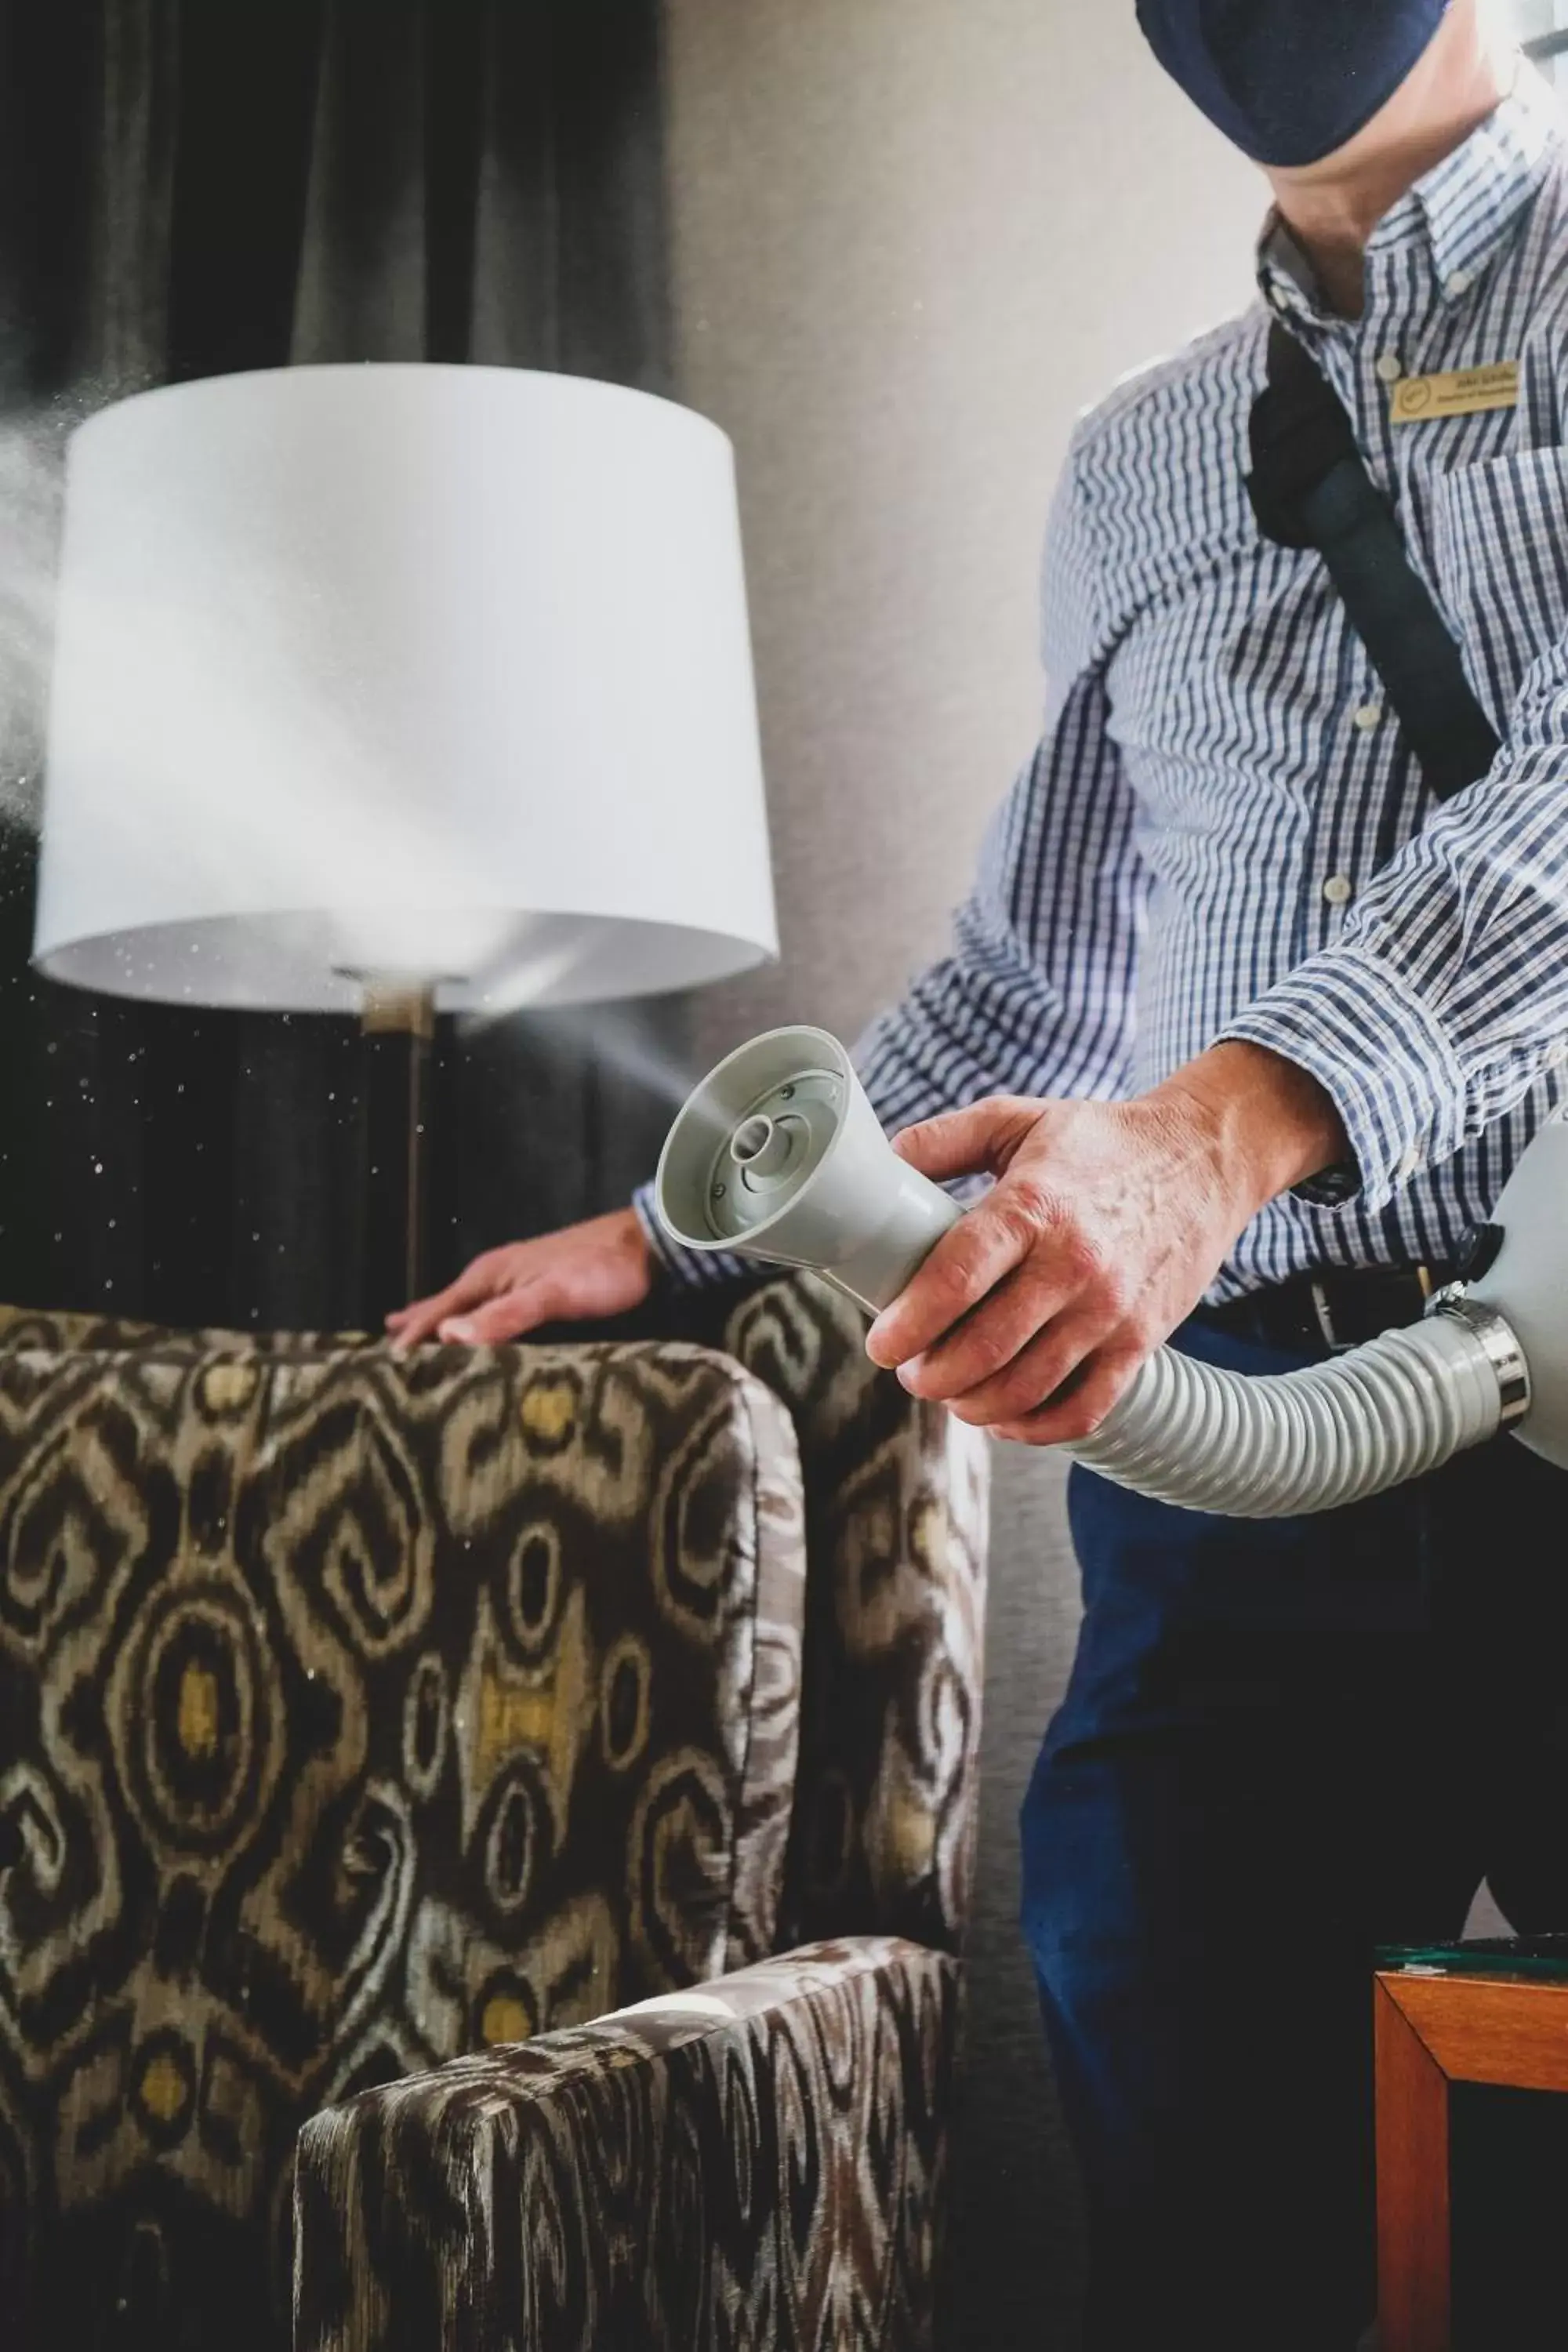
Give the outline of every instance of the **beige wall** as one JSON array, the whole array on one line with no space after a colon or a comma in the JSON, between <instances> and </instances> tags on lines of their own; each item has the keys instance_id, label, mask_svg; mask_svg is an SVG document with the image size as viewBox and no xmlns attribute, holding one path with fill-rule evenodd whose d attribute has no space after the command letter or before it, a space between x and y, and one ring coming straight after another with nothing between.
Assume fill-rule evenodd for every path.
<instances>
[{"instance_id":1,"label":"beige wall","mask_svg":"<svg viewBox=\"0 0 1568 2352\"><path fill-rule=\"evenodd\" d=\"M984 819L1031 742L1037 703L1035 583L1046 503L1074 415L1121 373L1245 299L1260 184L1172 91L1145 53L1126 0L668 0L678 335L683 394L734 436L744 506L784 939L783 968L704 1001L699 1048L726 1046L766 1020L814 1018L852 1032L941 944Z\"/></svg>"},{"instance_id":2,"label":"beige wall","mask_svg":"<svg viewBox=\"0 0 1568 2352\"><path fill-rule=\"evenodd\" d=\"M1258 184L1166 86L1140 45L1131 0L668 0L679 348L684 395L726 425L738 446L784 939L782 966L699 1001L698 1053L716 1053L773 1020L818 1020L850 1035L943 940L984 822L1032 740L1040 694L1035 652L1037 553L1048 495L1074 415L1116 377L1246 299ZM1071 2173L1056 2119L1016 1913L1014 1818L1038 1736L1061 1688L1075 1636L1077 1596L1054 1461L1009 1450L997 1465L978 1906L958 2188L958 2312L952 2339L984 2352L1071 2352L1079 2265Z\"/></svg>"}]
</instances>

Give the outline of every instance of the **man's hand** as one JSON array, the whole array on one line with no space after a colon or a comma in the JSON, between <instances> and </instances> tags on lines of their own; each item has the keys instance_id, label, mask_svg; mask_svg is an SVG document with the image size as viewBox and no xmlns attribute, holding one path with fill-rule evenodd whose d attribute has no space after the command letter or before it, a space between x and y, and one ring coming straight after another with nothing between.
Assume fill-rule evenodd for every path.
<instances>
[{"instance_id":1,"label":"man's hand","mask_svg":"<svg viewBox=\"0 0 1568 2352\"><path fill-rule=\"evenodd\" d=\"M959 1418L1019 1442L1052 1445L1089 1435L1122 1394L1141 1362L1194 1307L1240 1232L1268 1199L1346 1154L1345 1138L1329 1097L1302 1070L1259 1047L1235 1042L1215 1047L1151 1093L1124 1104L999 1097L912 1128L895 1140L901 1156L935 1181L986 1171L999 1179L992 1192L942 1241L900 1299L871 1328L868 1352L920 1397L949 1402Z\"/></svg>"},{"instance_id":2,"label":"man's hand","mask_svg":"<svg viewBox=\"0 0 1568 2352\"><path fill-rule=\"evenodd\" d=\"M599 1319L631 1311L646 1300L652 1287L653 1267L649 1246L637 1213L628 1208L533 1240L500 1248L479 1256L447 1290L388 1315L385 1327L396 1349L403 1349L431 1339L468 1345L498 1345L550 1322Z\"/></svg>"}]
</instances>

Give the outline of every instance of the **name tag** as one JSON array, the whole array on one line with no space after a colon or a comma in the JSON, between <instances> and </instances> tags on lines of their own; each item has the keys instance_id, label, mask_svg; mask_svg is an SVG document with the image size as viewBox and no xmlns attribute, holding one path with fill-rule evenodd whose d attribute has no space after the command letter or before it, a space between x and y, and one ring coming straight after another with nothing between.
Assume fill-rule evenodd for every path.
<instances>
[{"instance_id":1,"label":"name tag","mask_svg":"<svg viewBox=\"0 0 1568 2352\"><path fill-rule=\"evenodd\" d=\"M1518 405L1520 383L1520 362L1507 362L1470 369L1403 378L1393 385L1390 415L1394 424L1410 424Z\"/></svg>"}]
</instances>

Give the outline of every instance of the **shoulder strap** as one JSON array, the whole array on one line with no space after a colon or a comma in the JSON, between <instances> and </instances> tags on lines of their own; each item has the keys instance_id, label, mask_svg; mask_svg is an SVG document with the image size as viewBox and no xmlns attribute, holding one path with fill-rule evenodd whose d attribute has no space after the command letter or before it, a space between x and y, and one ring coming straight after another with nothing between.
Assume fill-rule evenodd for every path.
<instances>
[{"instance_id":1,"label":"shoulder strap","mask_svg":"<svg viewBox=\"0 0 1568 2352\"><path fill-rule=\"evenodd\" d=\"M1286 547L1317 549L1436 797L1447 799L1486 773L1500 747L1498 736L1468 682L1458 646L1431 595L1409 562L1395 515L1368 473L1349 417L1331 385L1296 338L1276 321L1269 335L1267 384L1251 409L1249 496L1263 535Z\"/></svg>"}]
</instances>

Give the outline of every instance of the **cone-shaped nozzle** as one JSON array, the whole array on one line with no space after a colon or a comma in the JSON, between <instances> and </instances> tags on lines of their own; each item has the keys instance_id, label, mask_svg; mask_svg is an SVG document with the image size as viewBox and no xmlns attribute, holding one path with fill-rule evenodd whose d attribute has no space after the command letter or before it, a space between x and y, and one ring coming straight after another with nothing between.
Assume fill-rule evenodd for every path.
<instances>
[{"instance_id":1,"label":"cone-shaped nozzle","mask_svg":"<svg viewBox=\"0 0 1568 2352\"><path fill-rule=\"evenodd\" d=\"M824 1030L795 1026L769 1033L729 1055L696 1090L677 1119L663 1150L655 1190L659 1222L677 1244L699 1252L736 1252L773 1263L816 1269L871 1312L889 1305L963 1211L945 1192L901 1161L889 1145L841 1045Z\"/></svg>"}]
</instances>

